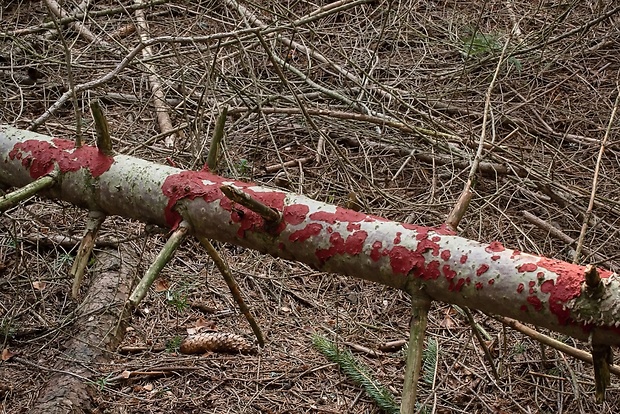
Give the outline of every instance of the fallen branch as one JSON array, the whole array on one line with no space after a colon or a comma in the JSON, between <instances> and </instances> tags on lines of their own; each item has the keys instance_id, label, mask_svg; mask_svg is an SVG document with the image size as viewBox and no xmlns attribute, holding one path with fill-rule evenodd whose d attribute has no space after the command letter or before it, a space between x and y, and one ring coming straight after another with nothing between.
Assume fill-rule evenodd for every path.
<instances>
[{"instance_id":1,"label":"fallen branch","mask_svg":"<svg viewBox=\"0 0 620 414\"><path fill-rule=\"evenodd\" d=\"M91 286L79 310L74 328L78 332L66 345L65 353L72 358L59 358L53 369L54 373L43 386L33 408L28 412L35 413L72 413L78 407L88 411L92 409L93 402L89 383L92 383L99 378L94 377L91 367L106 360L108 356L118 345L124 334L126 320L129 308L125 304L134 275L131 269L135 267L135 261L128 254L124 254L121 261L119 253L111 250L99 254L98 263L95 269L98 273ZM42 368L36 366L37 372Z\"/></svg>"},{"instance_id":2,"label":"fallen branch","mask_svg":"<svg viewBox=\"0 0 620 414\"><path fill-rule=\"evenodd\" d=\"M205 171L186 171L123 155L105 156L94 147L85 145L75 150L73 142L16 129L8 126L0 126L0 182L14 186L24 186L58 167L60 174L59 182L42 194L110 215L118 215L169 228L176 228L184 218L191 224L193 234L250 248L282 258L306 263L318 270L358 277L403 290L413 280L419 280L423 290L431 299L473 308L540 326L583 340L592 340L599 344L620 345L620 282L617 275L598 268L602 283L594 296L584 286L585 267L553 259L536 256L508 249L498 242L486 244L456 236L445 227L425 227L399 223L319 202L303 196L221 177ZM267 223L260 215L245 207L236 205L220 191L222 185L233 186L260 202L282 213L283 220L276 226Z\"/></svg>"}]
</instances>

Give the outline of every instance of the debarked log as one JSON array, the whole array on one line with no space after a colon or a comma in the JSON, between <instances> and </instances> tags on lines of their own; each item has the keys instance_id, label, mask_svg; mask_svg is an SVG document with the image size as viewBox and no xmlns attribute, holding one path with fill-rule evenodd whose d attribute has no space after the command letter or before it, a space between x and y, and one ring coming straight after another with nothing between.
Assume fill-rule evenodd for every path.
<instances>
[{"instance_id":1,"label":"debarked log","mask_svg":"<svg viewBox=\"0 0 620 414\"><path fill-rule=\"evenodd\" d=\"M74 147L74 142L0 125L0 183L20 188L55 170L59 172L56 183L41 194L109 215L116 215L174 229L183 219L189 224L193 234L254 249L281 258L305 263L318 270L361 278L403 290L411 280L421 280L423 289L432 299L505 316L599 344L620 345L620 283L616 274L600 268L601 285L595 289L586 287L584 280L585 267L509 249L498 242L482 243L457 236L445 226L427 227L400 223L335 206L284 191L221 177L206 171L187 171L123 155L108 156L91 146ZM265 221L262 216L230 200L220 189L224 185L236 188L261 203L282 213L279 222Z\"/></svg>"}]
</instances>

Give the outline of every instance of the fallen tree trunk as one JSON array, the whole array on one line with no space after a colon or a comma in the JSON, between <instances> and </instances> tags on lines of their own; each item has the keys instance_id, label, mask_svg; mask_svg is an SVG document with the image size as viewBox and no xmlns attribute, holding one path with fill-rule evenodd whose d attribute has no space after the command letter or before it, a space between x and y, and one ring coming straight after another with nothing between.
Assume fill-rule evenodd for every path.
<instances>
[{"instance_id":1,"label":"fallen tree trunk","mask_svg":"<svg viewBox=\"0 0 620 414\"><path fill-rule=\"evenodd\" d=\"M98 379L90 368L95 364L106 362L109 358L109 354L115 350L123 338L130 308L126 305L137 261L129 254L125 254L121 257L120 253L110 249L99 254L98 260L94 270L95 276L86 296L78 311L77 320L74 326L76 333L67 343L64 352L65 358L59 358L54 367L55 372L44 384L37 399L29 412L45 414L60 414L93 412L94 405L92 384Z\"/></svg>"},{"instance_id":2,"label":"fallen tree trunk","mask_svg":"<svg viewBox=\"0 0 620 414\"><path fill-rule=\"evenodd\" d=\"M0 126L0 183L20 187L28 184L56 169L59 173L57 183L45 191L47 196L67 201L78 206L172 228L185 219L194 234L247 247L285 259L303 262L319 270L353 276L404 290L412 280L421 280L423 288L432 299L477 309L545 327L582 340L590 339L599 344L620 345L620 285L617 275L602 269L594 270L603 279L597 288L586 288L584 276L586 268L550 258L536 256L508 249L498 242L485 244L459 237L445 227L425 227L399 223L316 201L303 196L221 177L205 171L186 171L123 155L107 156L90 146L75 148L72 142L5 126ZM229 199L220 189L226 184L281 213L282 220L274 223Z\"/></svg>"}]
</instances>

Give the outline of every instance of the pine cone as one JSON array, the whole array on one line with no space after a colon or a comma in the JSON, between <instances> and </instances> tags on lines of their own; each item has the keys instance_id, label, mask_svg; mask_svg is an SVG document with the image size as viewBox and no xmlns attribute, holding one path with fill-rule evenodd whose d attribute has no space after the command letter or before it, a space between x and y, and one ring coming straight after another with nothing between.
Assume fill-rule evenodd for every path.
<instances>
[{"instance_id":1,"label":"pine cone","mask_svg":"<svg viewBox=\"0 0 620 414\"><path fill-rule=\"evenodd\" d=\"M181 343L180 348L181 353L191 354L213 352L238 353L247 354L254 354L258 350L242 336L229 333L211 332L207 332L189 336Z\"/></svg>"}]
</instances>

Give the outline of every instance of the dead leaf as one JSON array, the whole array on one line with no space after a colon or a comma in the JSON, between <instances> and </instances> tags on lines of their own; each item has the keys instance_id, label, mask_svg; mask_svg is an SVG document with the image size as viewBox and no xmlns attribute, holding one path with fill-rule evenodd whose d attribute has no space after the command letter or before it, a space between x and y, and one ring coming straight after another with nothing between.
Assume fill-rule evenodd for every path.
<instances>
[{"instance_id":1,"label":"dead leaf","mask_svg":"<svg viewBox=\"0 0 620 414\"><path fill-rule=\"evenodd\" d=\"M121 379L122 378L127 379L130 377L131 373L131 371L126 370L124 371L120 374Z\"/></svg>"},{"instance_id":2,"label":"dead leaf","mask_svg":"<svg viewBox=\"0 0 620 414\"><path fill-rule=\"evenodd\" d=\"M166 279L162 278L160 278L156 280L154 284L154 288L156 292L160 292L167 291L169 288L169 283Z\"/></svg>"},{"instance_id":3,"label":"dead leaf","mask_svg":"<svg viewBox=\"0 0 620 414\"><path fill-rule=\"evenodd\" d=\"M214 332L209 332L186 337L182 342L179 348L180 352L186 354L203 354L207 352L217 352L251 354L257 353L257 349L248 341L242 336L230 333Z\"/></svg>"},{"instance_id":4,"label":"dead leaf","mask_svg":"<svg viewBox=\"0 0 620 414\"><path fill-rule=\"evenodd\" d=\"M456 324L456 323L452 317L452 315L456 313L456 312L452 307L448 307L444 312L444 316L443 320L439 323L440 327L447 329L455 328Z\"/></svg>"},{"instance_id":5,"label":"dead leaf","mask_svg":"<svg viewBox=\"0 0 620 414\"><path fill-rule=\"evenodd\" d=\"M450 315L446 314L443 319L440 323L440 327L447 329L455 328L456 324L453 319Z\"/></svg>"},{"instance_id":6,"label":"dead leaf","mask_svg":"<svg viewBox=\"0 0 620 414\"><path fill-rule=\"evenodd\" d=\"M155 388L154 387L152 383L150 383L146 384L143 388L143 390L151 392L149 391L151 391Z\"/></svg>"},{"instance_id":7,"label":"dead leaf","mask_svg":"<svg viewBox=\"0 0 620 414\"><path fill-rule=\"evenodd\" d=\"M34 288L40 291L44 290L46 286L46 282L42 281L36 281L32 282L33 289Z\"/></svg>"},{"instance_id":8,"label":"dead leaf","mask_svg":"<svg viewBox=\"0 0 620 414\"><path fill-rule=\"evenodd\" d=\"M1 360L3 361L7 361L17 354L11 352L8 348L4 348L1 355Z\"/></svg>"},{"instance_id":9,"label":"dead leaf","mask_svg":"<svg viewBox=\"0 0 620 414\"><path fill-rule=\"evenodd\" d=\"M188 335L194 335L202 331L207 330L215 330L216 326L216 322L212 320L207 320L201 317L194 323L194 326L186 329Z\"/></svg>"},{"instance_id":10,"label":"dead leaf","mask_svg":"<svg viewBox=\"0 0 620 414\"><path fill-rule=\"evenodd\" d=\"M196 321L195 326L198 329L215 329L216 327L216 322L212 320L207 320L201 317Z\"/></svg>"}]
</instances>

